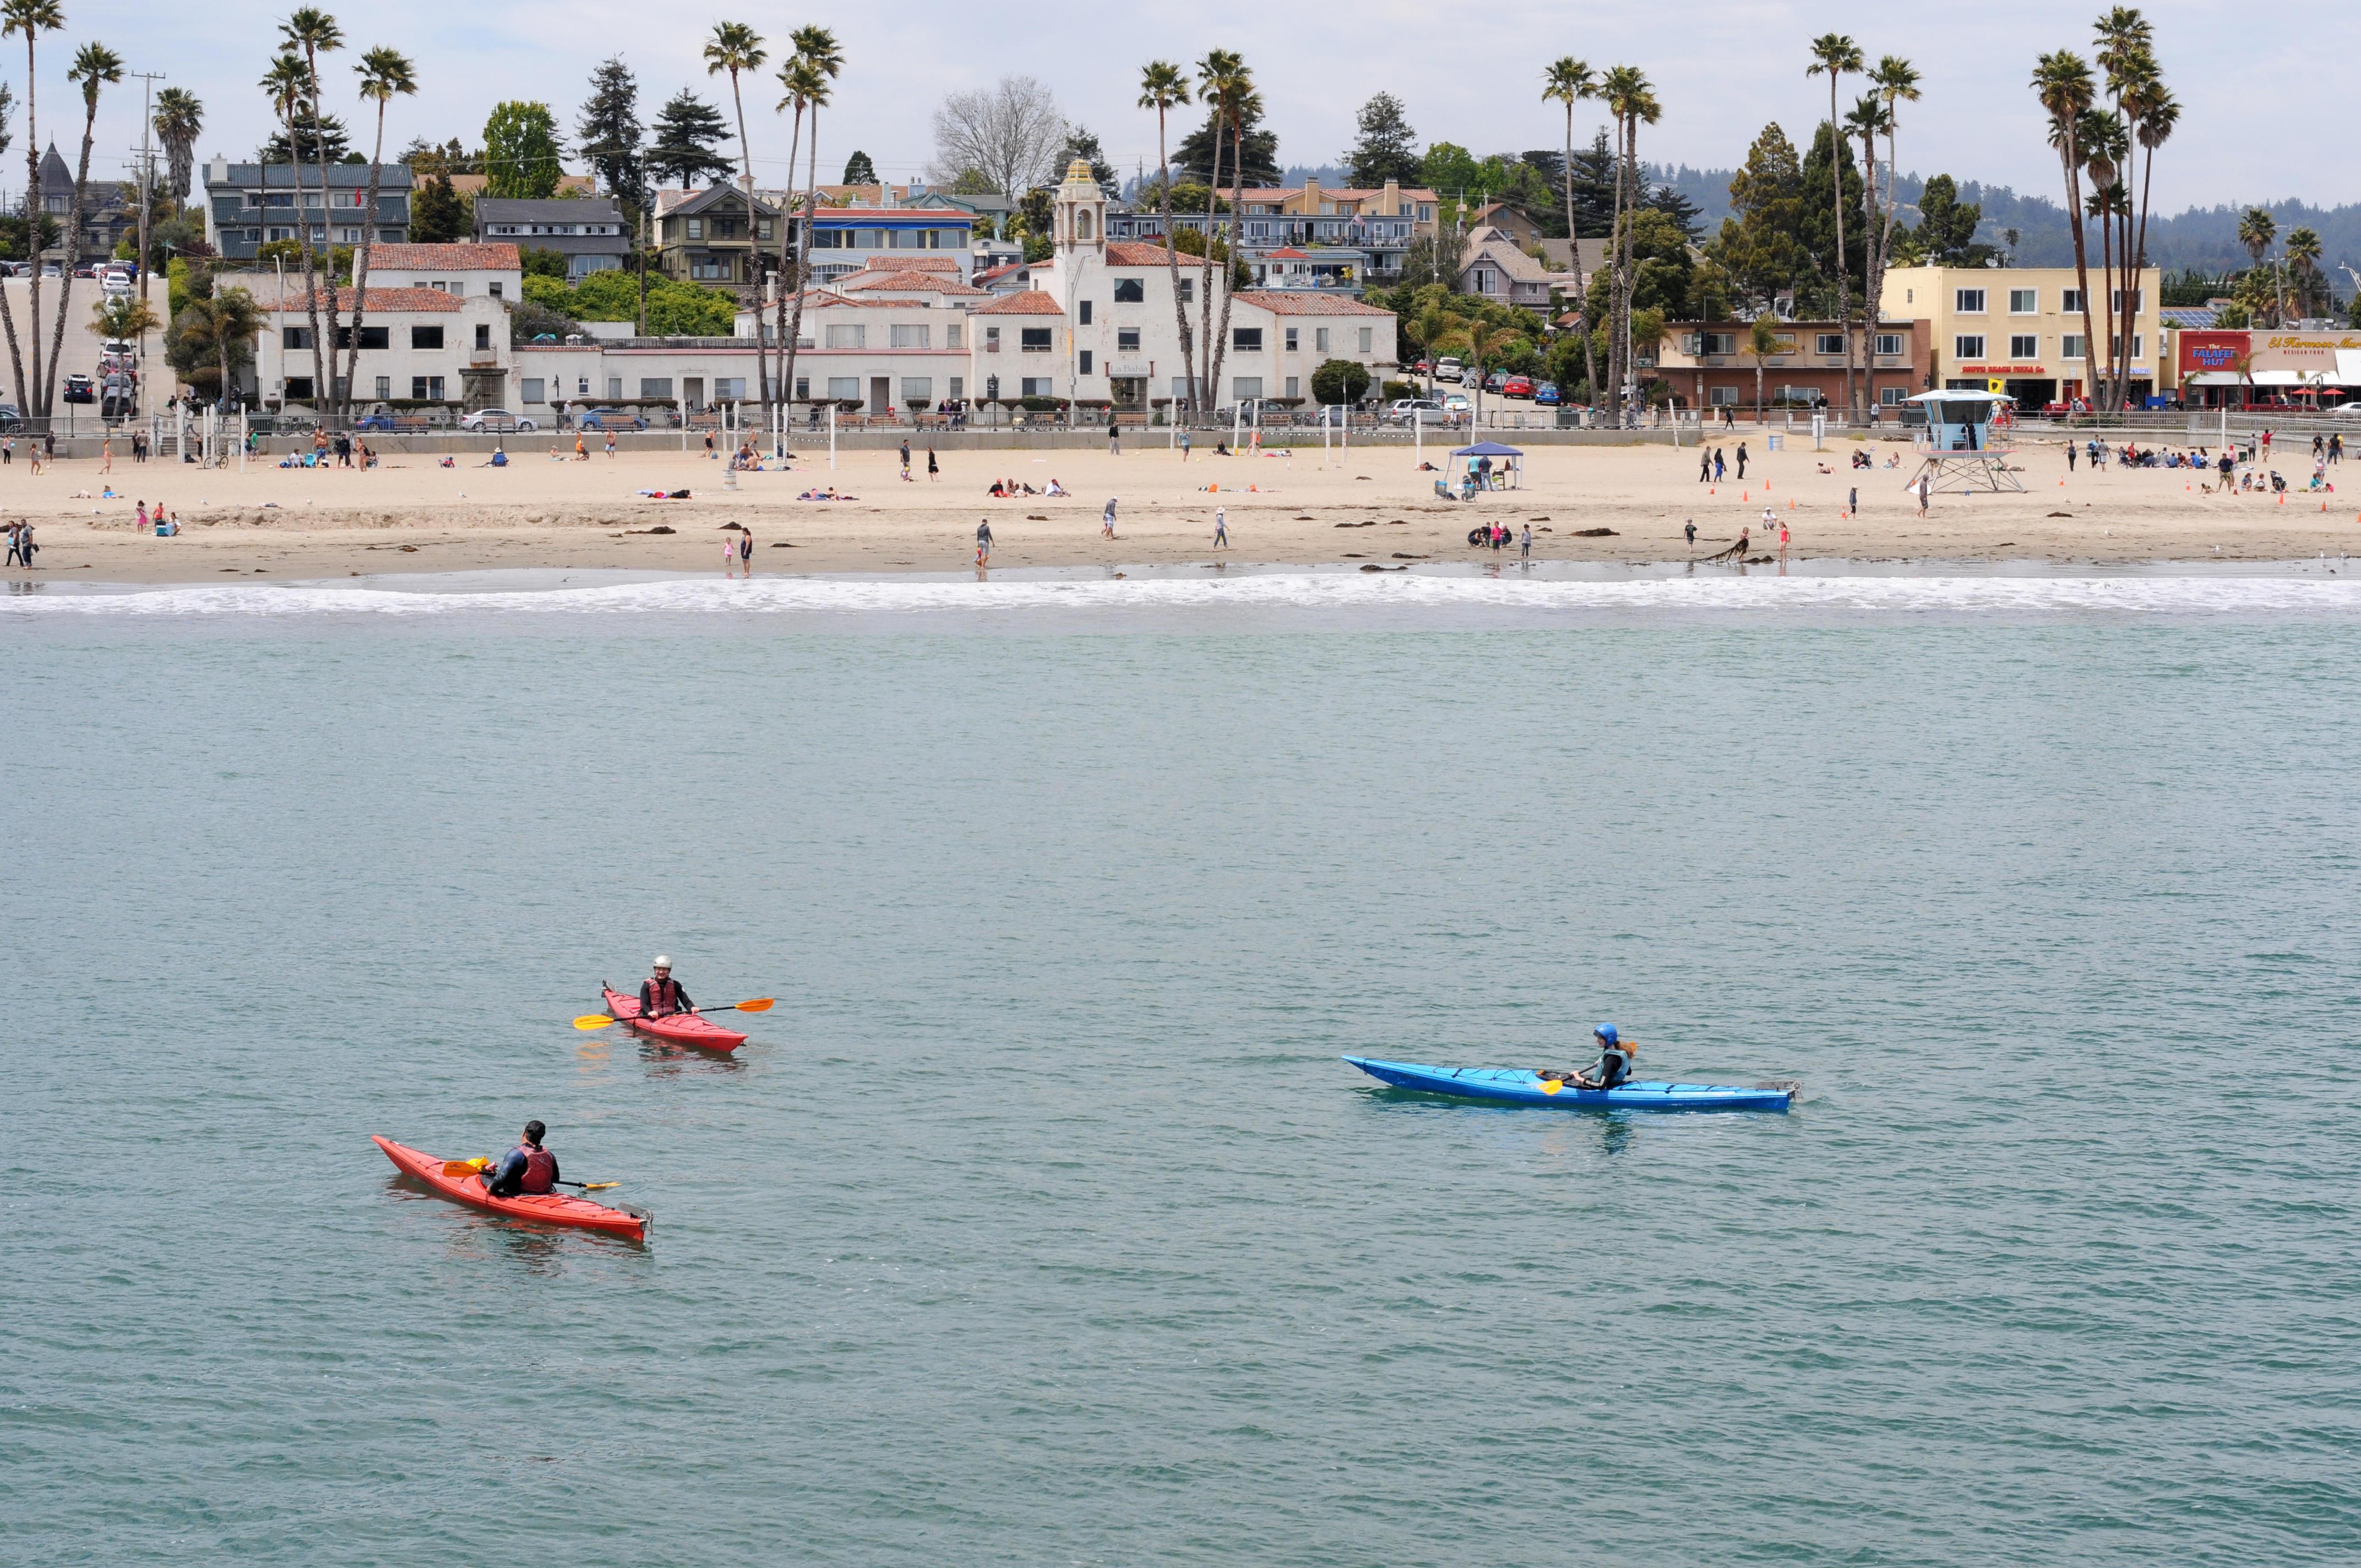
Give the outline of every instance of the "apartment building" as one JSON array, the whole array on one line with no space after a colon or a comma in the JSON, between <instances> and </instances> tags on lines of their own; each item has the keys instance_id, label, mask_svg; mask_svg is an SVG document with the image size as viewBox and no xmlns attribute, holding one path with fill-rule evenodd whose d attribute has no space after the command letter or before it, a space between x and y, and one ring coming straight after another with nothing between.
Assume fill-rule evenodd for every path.
<instances>
[{"instance_id":1,"label":"apartment building","mask_svg":"<svg viewBox=\"0 0 2361 1568\"><path fill-rule=\"evenodd\" d=\"M1664 341L1653 351L1653 372L1690 409L1750 412L1756 407L1756 358L1751 348L1752 326L1748 321L1668 323ZM1835 321L1794 321L1778 323L1775 350L1762 357L1762 402L1765 411L1820 408L1841 411L1845 402L1845 337ZM1865 371L1856 365L1856 378L1866 377L1866 404L1885 419L1898 419L1900 405L1924 388L1932 329L1925 321L1883 320L1871 336Z\"/></svg>"},{"instance_id":2,"label":"apartment building","mask_svg":"<svg viewBox=\"0 0 2361 1568\"><path fill-rule=\"evenodd\" d=\"M333 163L326 167L326 190L322 192L318 169L283 164L233 163L218 156L204 164L206 238L225 260L251 261L264 243L297 239L299 225L308 225L314 248L359 245L367 230L375 243L407 241L412 180L407 166L388 162L378 169L379 191L374 214L367 210L371 171L368 165Z\"/></svg>"},{"instance_id":3,"label":"apartment building","mask_svg":"<svg viewBox=\"0 0 2361 1568\"><path fill-rule=\"evenodd\" d=\"M2073 269L1923 267L1893 270L1884 280L1882 305L1885 318L1923 321L1929 325L1929 389L1990 390L2007 395L2026 408L2091 397L2093 376L2077 276ZM2130 396L2136 402L2163 390L2169 379L2158 375L2165 356L2159 334L2160 269L2150 267L2128 302L2115 300L2117 313L2128 304L2133 319ZM2092 329L2106 334L2106 301L2092 299ZM2101 274L2092 269L2094 291Z\"/></svg>"},{"instance_id":4,"label":"apartment building","mask_svg":"<svg viewBox=\"0 0 2361 1568\"><path fill-rule=\"evenodd\" d=\"M426 244L390 243L373 245L369 253L370 288L423 289L461 297L479 295L511 303L522 297L520 247L511 243L470 244L467 243Z\"/></svg>"},{"instance_id":5,"label":"apartment building","mask_svg":"<svg viewBox=\"0 0 2361 1568\"><path fill-rule=\"evenodd\" d=\"M631 253L631 237L620 204L611 197L577 197L534 200L480 197L473 203L474 238L478 243L505 243L519 248L551 251L565 258L567 283L577 283L593 272L627 267Z\"/></svg>"}]
</instances>

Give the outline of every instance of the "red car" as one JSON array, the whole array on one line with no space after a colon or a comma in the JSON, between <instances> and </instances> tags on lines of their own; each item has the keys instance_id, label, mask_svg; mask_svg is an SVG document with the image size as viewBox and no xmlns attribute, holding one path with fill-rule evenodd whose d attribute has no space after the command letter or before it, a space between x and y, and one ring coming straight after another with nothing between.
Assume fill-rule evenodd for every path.
<instances>
[{"instance_id":1,"label":"red car","mask_svg":"<svg viewBox=\"0 0 2361 1568\"><path fill-rule=\"evenodd\" d=\"M1507 397L1530 399L1534 396L1535 386L1531 378L1521 376L1511 376L1504 382L1500 394Z\"/></svg>"}]
</instances>

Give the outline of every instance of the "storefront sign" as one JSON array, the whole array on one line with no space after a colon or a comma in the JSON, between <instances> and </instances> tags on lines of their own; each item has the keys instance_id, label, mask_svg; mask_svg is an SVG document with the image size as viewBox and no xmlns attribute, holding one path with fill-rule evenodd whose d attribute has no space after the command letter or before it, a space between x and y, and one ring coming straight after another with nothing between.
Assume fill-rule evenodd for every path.
<instances>
[{"instance_id":1,"label":"storefront sign","mask_svg":"<svg viewBox=\"0 0 2361 1568\"><path fill-rule=\"evenodd\" d=\"M2047 377L2049 373L2041 366L2037 364L1971 364L1960 367L1962 375L2006 378Z\"/></svg>"},{"instance_id":2,"label":"storefront sign","mask_svg":"<svg viewBox=\"0 0 2361 1568\"><path fill-rule=\"evenodd\" d=\"M2241 356L2252 356L2246 372L2291 371L2310 379L2324 376L2332 378L2338 368L2338 352L2361 352L2361 333L2308 333L2276 331L2235 331L2216 329L2179 333L2178 359L2183 374L2236 372Z\"/></svg>"}]
</instances>

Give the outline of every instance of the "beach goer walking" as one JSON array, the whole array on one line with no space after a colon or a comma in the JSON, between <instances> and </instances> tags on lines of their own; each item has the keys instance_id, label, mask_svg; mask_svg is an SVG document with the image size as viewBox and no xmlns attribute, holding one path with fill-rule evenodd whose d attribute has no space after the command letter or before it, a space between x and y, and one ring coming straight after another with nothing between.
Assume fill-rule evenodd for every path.
<instances>
[{"instance_id":1,"label":"beach goer walking","mask_svg":"<svg viewBox=\"0 0 2361 1568\"><path fill-rule=\"evenodd\" d=\"M981 568L988 564L993 545L993 537L987 518L980 520L975 537L975 563Z\"/></svg>"},{"instance_id":2,"label":"beach goer walking","mask_svg":"<svg viewBox=\"0 0 2361 1568\"><path fill-rule=\"evenodd\" d=\"M20 521L17 531L18 537L17 543L20 563L27 571L37 566L36 557L38 546L36 541L36 529L28 521Z\"/></svg>"},{"instance_id":3,"label":"beach goer walking","mask_svg":"<svg viewBox=\"0 0 2361 1568\"><path fill-rule=\"evenodd\" d=\"M1226 530L1225 509L1217 506L1213 539L1213 549L1218 550L1229 547L1229 541Z\"/></svg>"},{"instance_id":4,"label":"beach goer walking","mask_svg":"<svg viewBox=\"0 0 2361 1568\"><path fill-rule=\"evenodd\" d=\"M1929 497L1931 486L1929 477L1923 472L1918 479L1916 487L1918 513L1918 518L1925 519L1928 513Z\"/></svg>"},{"instance_id":5,"label":"beach goer walking","mask_svg":"<svg viewBox=\"0 0 2361 1568\"><path fill-rule=\"evenodd\" d=\"M714 433L708 430L703 436L704 455L707 460L713 460L717 456Z\"/></svg>"},{"instance_id":6,"label":"beach goer walking","mask_svg":"<svg viewBox=\"0 0 2361 1568\"><path fill-rule=\"evenodd\" d=\"M2066 445L2066 454L2069 465L2070 474L2074 473L2076 466L2077 448L2075 444L2070 441Z\"/></svg>"},{"instance_id":7,"label":"beach goer walking","mask_svg":"<svg viewBox=\"0 0 2361 1568\"><path fill-rule=\"evenodd\" d=\"M2344 454L2341 432L2331 434L2328 449L2328 459L2331 464L2341 465Z\"/></svg>"},{"instance_id":8,"label":"beach goer walking","mask_svg":"<svg viewBox=\"0 0 2361 1568\"><path fill-rule=\"evenodd\" d=\"M1699 455L1700 466L1698 482L1710 482L1712 478L1712 452L1710 448L1700 447Z\"/></svg>"},{"instance_id":9,"label":"beach goer walking","mask_svg":"<svg viewBox=\"0 0 2361 1568\"><path fill-rule=\"evenodd\" d=\"M738 554L741 567L744 576L751 580L751 563L754 543L751 528L741 528L738 540Z\"/></svg>"},{"instance_id":10,"label":"beach goer walking","mask_svg":"<svg viewBox=\"0 0 2361 1568\"><path fill-rule=\"evenodd\" d=\"M1697 527L1692 518L1685 522L1685 535L1689 554L1693 557L1697 535Z\"/></svg>"},{"instance_id":11,"label":"beach goer walking","mask_svg":"<svg viewBox=\"0 0 2361 1568\"><path fill-rule=\"evenodd\" d=\"M927 450L927 470L930 482L939 482L939 473L936 452L930 443Z\"/></svg>"},{"instance_id":12,"label":"beach goer walking","mask_svg":"<svg viewBox=\"0 0 2361 1568\"><path fill-rule=\"evenodd\" d=\"M1530 559L1532 542L1532 534L1531 526L1528 522L1522 529L1521 536L1521 559Z\"/></svg>"},{"instance_id":13,"label":"beach goer walking","mask_svg":"<svg viewBox=\"0 0 2361 1568\"><path fill-rule=\"evenodd\" d=\"M1179 433L1179 450L1181 461L1185 462L1189 460L1191 444L1191 433L1184 428Z\"/></svg>"},{"instance_id":14,"label":"beach goer walking","mask_svg":"<svg viewBox=\"0 0 2361 1568\"><path fill-rule=\"evenodd\" d=\"M616 445L612 433L609 433L605 434L604 447L605 455L611 459L616 455Z\"/></svg>"},{"instance_id":15,"label":"beach goer walking","mask_svg":"<svg viewBox=\"0 0 2361 1568\"><path fill-rule=\"evenodd\" d=\"M899 450L900 477L904 483L911 482L911 454L908 441L906 437L900 444Z\"/></svg>"},{"instance_id":16,"label":"beach goer walking","mask_svg":"<svg viewBox=\"0 0 2361 1568\"><path fill-rule=\"evenodd\" d=\"M13 434L0 438L0 466L12 465L15 444Z\"/></svg>"},{"instance_id":17,"label":"beach goer walking","mask_svg":"<svg viewBox=\"0 0 2361 1568\"><path fill-rule=\"evenodd\" d=\"M2270 449L2274 433L2268 427L2260 433L2260 455L2267 466L2270 456Z\"/></svg>"},{"instance_id":18,"label":"beach goer walking","mask_svg":"<svg viewBox=\"0 0 2361 1568\"><path fill-rule=\"evenodd\" d=\"M22 563L19 524L11 521L6 529L7 543L5 565L13 566Z\"/></svg>"},{"instance_id":19,"label":"beach goer walking","mask_svg":"<svg viewBox=\"0 0 2361 1568\"><path fill-rule=\"evenodd\" d=\"M1727 474L1727 464L1722 449L1715 448L1713 454L1713 474L1716 484L1719 482Z\"/></svg>"},{"instance_id":20,"label":"beach goer walking","mask_svg":"<svg viewBox=\"0 0 2361 1568\"><path fill-rule=\"evenodd\" d=\"M1741 440L1737 450L1737 469L1738 477L1742 482L1745 478L1748 457L1747 444Z\"/></svg>"},{"instance_id":21,"label":"beach goer walking","mask_svg":"<svg viewBox=\"0 0 2361 1568\"><path fill-rule=\"evenodd\" d=\"M1103 517L1102 531L1102 538L1112 539L1116 538L1115 528L1117 500L1114 498L1110 498L1105 506Z\"/></svg>"},{"instance_id":22,"label":"beach goer walking","mask_svg":"<svg viewBox=\"0 0 2361 1568\"><path fill-rule=\"evenodd\" d=\"M1790 541L1790 529L1787 521L1782 521L1778 529L1781 558L1784 563Z\"/></svg>"},{"instance_id":23,"label":"beach goer walking","mask_svg":"<svg viewBox=\"0 0 2361 1568\"><path fill-rule=\"evenodd\" d=\"M1120 429L1115 414L1110 410L1107 425L1108 450L1111 456L1120 456Z\"/></svg>"},{"instance_id":24,"label":"beach goer walking","mask_svg":"<svg viewBox=\"0 0 2361 1568\"><path fill-rule=\"evenodd\" d=\"M103 439L102 449L102 474L111 473L113 455L112 438L110 434Z\"/></svg>"}]
</instances>

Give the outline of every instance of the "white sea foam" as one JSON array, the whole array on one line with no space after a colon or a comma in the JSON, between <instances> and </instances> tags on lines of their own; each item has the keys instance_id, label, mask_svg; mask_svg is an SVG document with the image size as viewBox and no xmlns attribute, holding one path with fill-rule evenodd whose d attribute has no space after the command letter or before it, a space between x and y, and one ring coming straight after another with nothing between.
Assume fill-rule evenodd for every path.
<instances>
[{"instance_id":1,"label":"white sea foam","mask_svg":"<svg viewBox=\"0 0 2361 1568\"><path fill-rule=\"evenodd\" d=\"M1100 619L1132 612L1460 612L1533 614L1611 612L1847 618L2118 616L2343 618L2361 613L2361 578L2290 575L1930 576L1664 576L1606 580L1388 573L1263 571L1218 577L1159 576L1056 579L774 577L749 582L697 578L493 591L254 583L111 592L39 592L0 598L0 620L31 617L249 618L335 617L750 615L929 619L1063 611Z\"/></svg>"}]
</instances>

